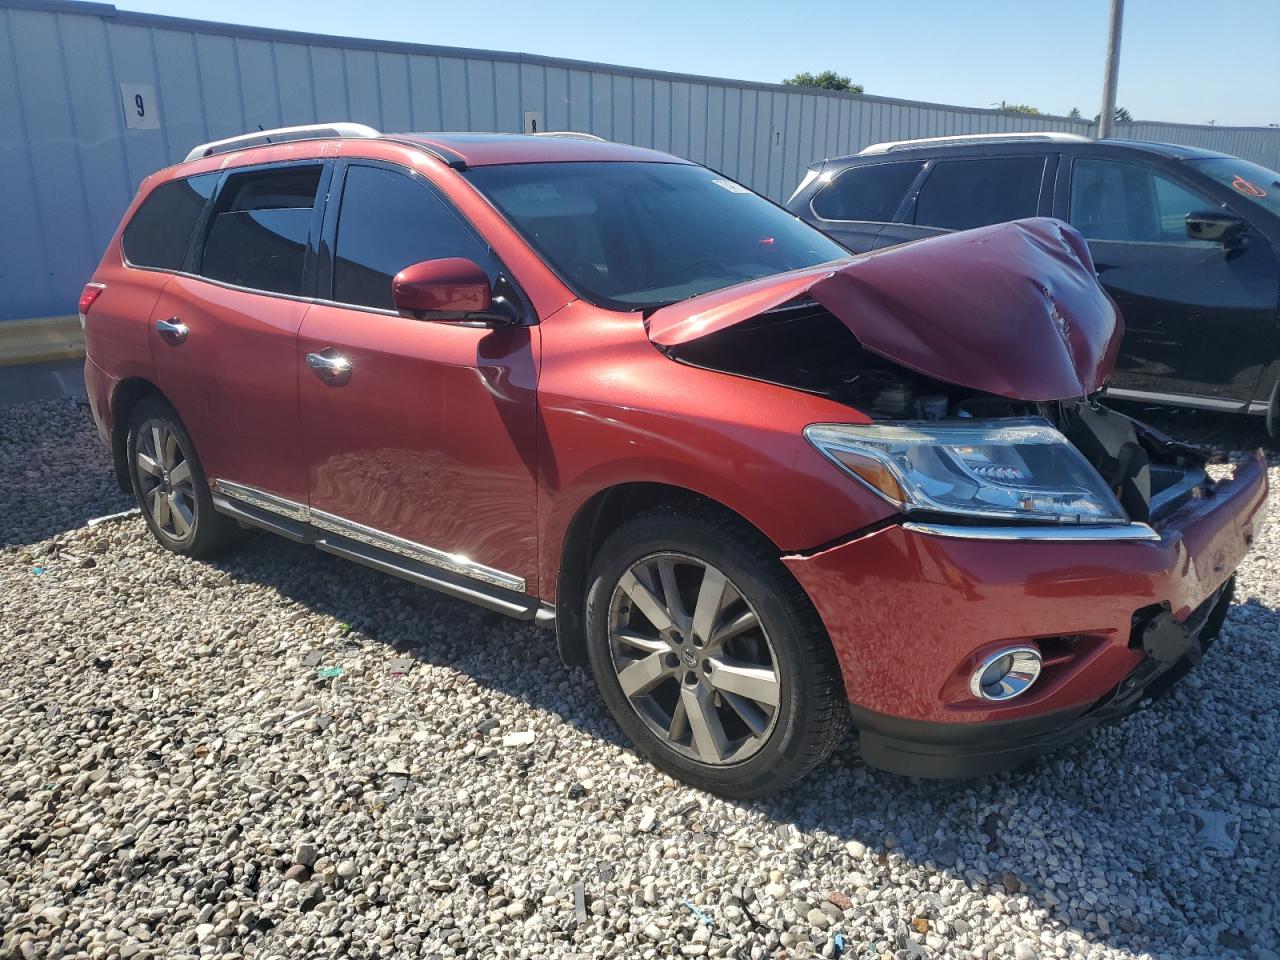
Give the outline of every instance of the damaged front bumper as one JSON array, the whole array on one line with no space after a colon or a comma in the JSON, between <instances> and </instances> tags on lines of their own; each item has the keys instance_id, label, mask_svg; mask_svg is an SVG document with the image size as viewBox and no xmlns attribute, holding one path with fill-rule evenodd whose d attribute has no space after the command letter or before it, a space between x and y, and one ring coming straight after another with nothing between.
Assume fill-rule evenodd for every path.
<instances>
[{"instance_id":1,"label":"damaged front bumper","mask_svg":"<svg viewBox=\"0 0 1280 960\"><path fill-rule=\"evenodd\" d=\"M1141 533L1142 524L1113 540L990 539L979 530L898 523L815 554L782 558L816 605L836 649L865 759L874 765L900 773L925 776L975 776L1006 769L1073 739L1095 725L1128 714L1143 699L1161 694L1196 661L1220 628L1230 600L1232 576L1264 523L1267 491L1265 462L1259 453L1201 498L1189 499ZM1023 697L999 703L976 700L964 680L984 655L1011 642L1036 644L1046 656L1040 678Z\"/></svg>"}]
</instances>

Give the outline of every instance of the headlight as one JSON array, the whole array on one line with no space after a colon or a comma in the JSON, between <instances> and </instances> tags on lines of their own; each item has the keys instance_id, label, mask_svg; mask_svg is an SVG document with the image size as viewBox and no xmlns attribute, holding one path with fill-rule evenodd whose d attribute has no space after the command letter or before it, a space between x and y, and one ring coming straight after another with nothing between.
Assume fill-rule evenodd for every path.
<instances>
[{"instance_id":1,"label":"headlight","mask_svg":"<svg viewBox=\"0 0 1280 960\"><path fill-rule=\"evenodd\" d=\"M834 464L904 510L920 510L985 518L1067 523L1126 523L1128 519L1113 493L1075 447L1046 421L1038 419L1007 420L994 421L932 422L863 425L817 424L806 427L805 437Z\"/></svg>"}]
</instances>

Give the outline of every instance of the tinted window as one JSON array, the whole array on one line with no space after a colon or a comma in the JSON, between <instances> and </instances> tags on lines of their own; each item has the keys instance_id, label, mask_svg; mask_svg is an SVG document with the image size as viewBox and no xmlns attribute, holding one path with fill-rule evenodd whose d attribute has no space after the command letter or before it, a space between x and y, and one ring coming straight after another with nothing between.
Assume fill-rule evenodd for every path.
<instances>
[{"instance_id":1,"label":"tinted window","mask_svg":"<svg viewBox=\"0 0 1280 960\"><path fill-rule=\"evenodd\" d=\"M848 251L787 212L741 186L702 167L685 163L599 162L534 163L476 167L466 175L496 205L558 274L587 299L622 309L654 307L755 278L848 257Z\"/></svg>"},{"instance_id":2,"label":"tinted window","mask_svg":"<svg viewBox=\"0 0 1280 960\"><path fill-rule=\"evenodd\" d=\"M812 209L817 215L828 220L887 222L891 220L907 191L923 166L923 161L876 164L851 168L839 174L813 198Z\"/></svg>"},{"instance_id":3,"label":"tinted window","mask_svg":"<svg viewBox=\"0 0 1280 960\"><path fill-rule=\"evenodd\" d=\"M126 259L134 265L173 270L181 269L192 232L207 200L216 186L221 174L213 173L164 183L151 192L140 206L123 233L122 242Z\"/></svg>"},{"instance_id":4,"label":"tinted window","mask_svg":"<svg viewBox=\"0 0 1280 960\"><path fill-rule=\"evenodd\" d=\"M1147 167L1132 163L1104 160L1076 160L1072 166L1070 221L1087 239L1154 243L1215 244L1215 241L1192 240L1186 236L1185 217L1194 210L1215 209L1216 204Z\"/></svg>"},{"instance_id":5,"label":"tinted window","mask_svg":"<svg viewBox=\"0 0 1280 960\"><path fill-rule=\"evenodd\" d=\"M1012 157L976 160L939 161L929 174L917 197L914 222L921 225L957 230L966 229L1033 216L1037 214L1044 163L1044 157Z\"/></svg>"},{"instance_id":6,"label":"tinted window","mask_svg":"<svg viewBox=\"0 0 1280 960\"><path fill-rule=\"evenodd\" d=\"M201 273L211 279L258 290L295 295L301 293L302 276L315 199L322 167L314 165L255 171L229 177L220 195L205 242Z\"/></svg>"},{"instance_id":7,"label":"tinted window","mask_svg":"<svg viewBox=\"0 0 1280 960\"><path fill-rule=\"evenodd\" d=\"M1241 197L1280 216L1280 173L1254 163L1236 158L1224 157L1189 161L1189 165L1197 168L1222 184L1230 187Z\"/></svg>"},{"instance_id":8,"label":"tinted window","mask_svg":"<svg viewBox=\"0 0 1280 960\"><path fill-rule=\"evenodd\" d=\"M453 257L469 258L486 267L490 261L487 248L435 190L409 176L382 168L352 165L346 175L336 239L333 275L333 299L339 302L392 309L391 280L405 267L421 261Z\"/></svg>"}]
</instances>

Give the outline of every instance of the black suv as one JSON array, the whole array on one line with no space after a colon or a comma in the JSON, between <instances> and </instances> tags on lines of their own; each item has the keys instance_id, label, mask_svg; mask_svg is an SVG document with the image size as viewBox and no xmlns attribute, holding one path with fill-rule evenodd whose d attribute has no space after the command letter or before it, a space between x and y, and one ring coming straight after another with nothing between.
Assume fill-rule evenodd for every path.
<instances>
[{"instance_id":1,"label":"black suv","mask_svg":"<svg viewBox=\"0 0 1280 960\"><path fill-rule=\"evenodd\" d=\"M859 253L934 235L1032 216L1052 216L1071 222L1088 241L1102 283L1122 309L1127 330L1109 392L1114 397L1267 416L1272 437L1280 430L1280 190L1280 173L1225 154L1169 144L1120 140L1092 140L1069 133L954 137L876 144L856 155L814 163L787 204L789 210Z\"/></svg>"}]
</instances>

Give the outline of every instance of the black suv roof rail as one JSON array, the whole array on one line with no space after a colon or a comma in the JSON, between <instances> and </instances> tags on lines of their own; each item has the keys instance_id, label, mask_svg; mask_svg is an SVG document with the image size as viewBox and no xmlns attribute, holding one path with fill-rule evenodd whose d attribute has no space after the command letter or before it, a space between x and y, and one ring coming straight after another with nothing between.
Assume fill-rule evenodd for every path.
<instances>
[{"instance_id":1,"label":"black suv roof rail","mask_svg":"<svg viewBox=\"0 0 1280 960\"><path fill-rule=\"evenodd\" d=\"M1090 142L1091 138L1079 134L1057 131L1036 131L953 135L877 143L863 148L858 155L880 154L919 147L961 145L968 143L980 143L1004 140L1018 140L1068 142Z\"/></svg>"},{"instance_id":2,"label":"black suv roof rail","mask_svg":"<svg viewBox=\"0 0 1280 960\"><path fill-rule=\"evenodd\" d=\"M255 146L302 140L336 138L377 138L382 136L381 132L364 124L348 122L327 123L303 125L262 130L197 145L184 157L184 162Z\"/></svg>"}]
</instances>

